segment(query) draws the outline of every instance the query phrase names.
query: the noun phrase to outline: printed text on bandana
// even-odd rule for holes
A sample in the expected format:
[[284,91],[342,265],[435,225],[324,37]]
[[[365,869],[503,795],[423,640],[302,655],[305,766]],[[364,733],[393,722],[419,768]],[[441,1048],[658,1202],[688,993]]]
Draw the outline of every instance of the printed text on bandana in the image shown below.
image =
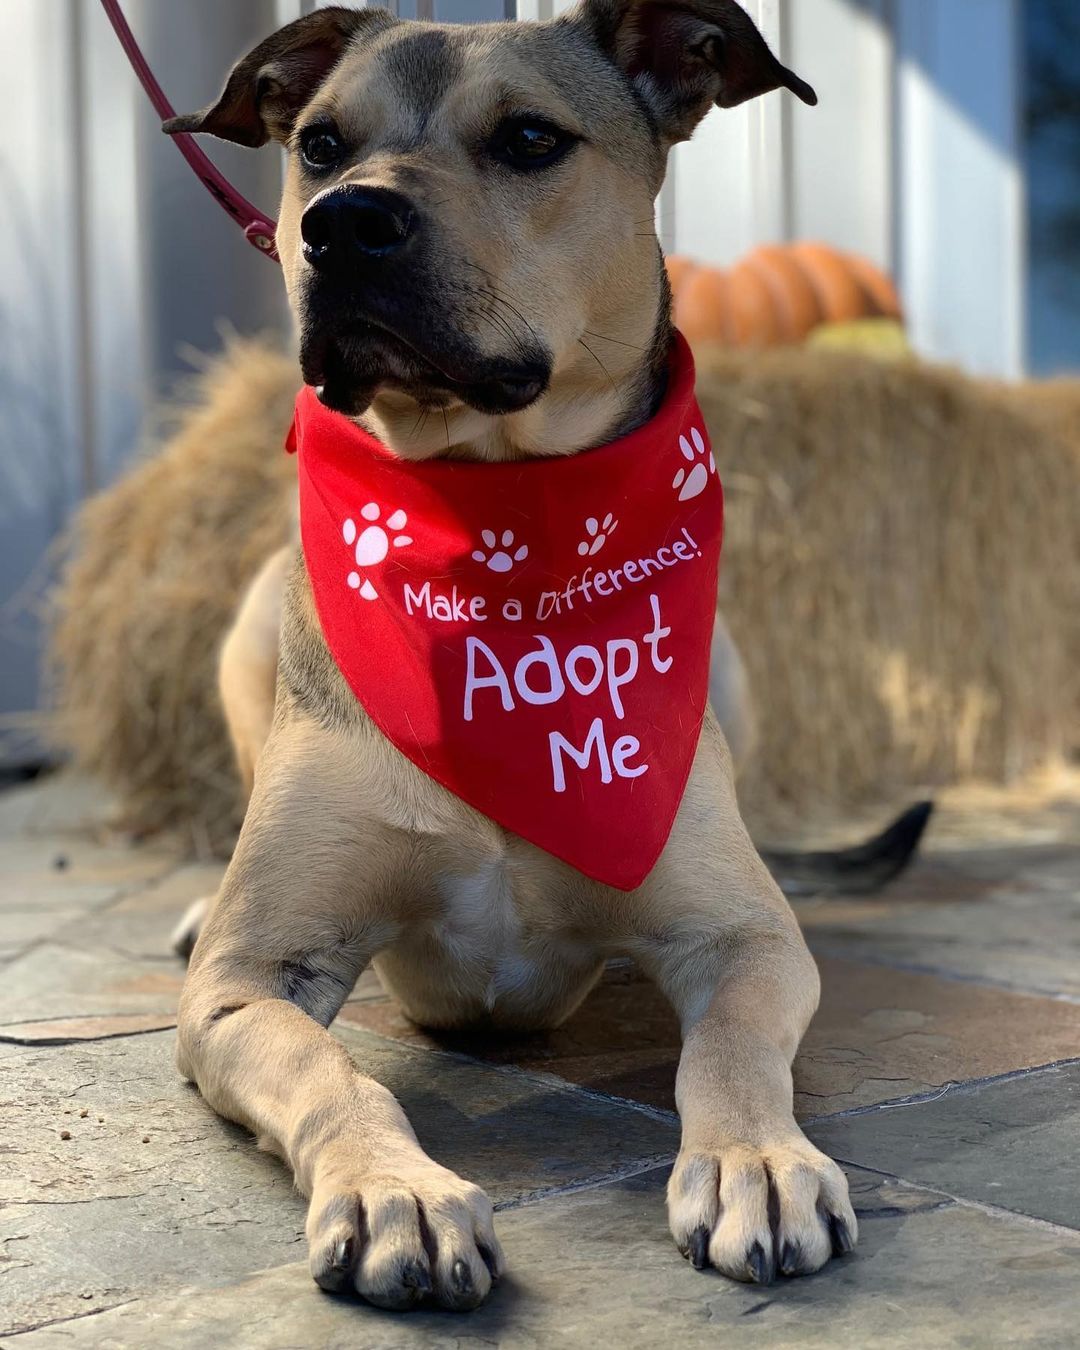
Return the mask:
[[485,641],[471,634],[466,639],[467,662],[463,706],[464,719],[471,722],[478,713],[479,693],[489,689],[503,711],[511,714],[520,702],[532,705],[557,705],[572,696],[592,697],[602,691],[607,707],[593,719],[580,747],[555,728],[548,733],[553,788],[557,793],[566,791],[566,759],[585,771],[595,764],[603,784],[611,783],[614,777],[635,778],[646,772],[649,764],[640,761],[641,746],[638,737],[625,731],[612,741],[604,717],[613,716],[618,727],[626,716],[622,690],[633,683],[640,673],[643,647],[654,670],[664,675],[672,666],[672,657],[661,654],[661,643],[672,631],[663,625],[659,597],[650,594],[651,626],[638,637],[609,638],[602,647],[579,643],[561,660],[550,638],[538,634],[536,648],[518,659],[510,671]]
[[[580,772],[598,774],[602,784],[639,777],[648,770],[640,739],[628,725],[624,693],[646,669],[664,676],[674,663],[663,647],[672,630],[664,624],[659,596],[649,590],[640,629],[596,643],[577,644],[561,657],[551,639],[542,633],[535,634],[535,647],[515,659],[506,659],[495,642],[471,633],[465,637],[465,671],[461,710],[465,723],[513,712],[520,706],[551,706],[556,721],[559,707],[575,697],[596,700],[597,709],[584,734],[575,741],[556,726],[547,731],[552,790],[563,793],[575,765]],[[496,611],[506,623],[522,622],[527,611],[538,624],[647,582],[657,573],[702,556],[691,534],[684,527],[678,540],[657,550],[655,556],[628,560],[615,569],[587,569],[559,591],[547,590],[528,609],[518,597],[503,598]],[[445,624],[484,624],[491,615],[487,596],[463,593],[455,585],[443,591],[426,582],[403,584],[405,614]]]

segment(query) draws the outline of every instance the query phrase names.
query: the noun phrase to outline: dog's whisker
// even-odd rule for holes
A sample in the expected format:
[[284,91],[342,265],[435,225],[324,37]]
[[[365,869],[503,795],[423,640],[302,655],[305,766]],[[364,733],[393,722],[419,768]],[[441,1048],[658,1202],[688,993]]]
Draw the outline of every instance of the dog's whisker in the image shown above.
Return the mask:
[[539,341],[539,336],[531,324],[519,308],[518,308],[503,296],[496,291],[493,290],[489,292],[493,300],[502,305],[507,309],[529,329],[530,333]]
[[618,385],[604,364],[582,337],[577,340],[585,349],[599,366],[614,389],[618,392]]
[[496,278],[486,269],[479,265],[463,259],[464,265],[482,273],[488,279],[491,289],[485,293],[490,294],[492,298],[506,307],[528,328],[533,337],[540,341],[539,336],[527,318],[516,305],[499,291]]
[[582,330],[585,336],[591,337],[628,348],[635,351],[644,352],[648,350],[646,347],[631,343],[624,340],[601,334],[588,330]]
[[517,335],[513,333],[504,317],[487,306],[486,308],[474,311],[476,317],[488,323],[498,333],[502,333],[511,343],[518,344]]

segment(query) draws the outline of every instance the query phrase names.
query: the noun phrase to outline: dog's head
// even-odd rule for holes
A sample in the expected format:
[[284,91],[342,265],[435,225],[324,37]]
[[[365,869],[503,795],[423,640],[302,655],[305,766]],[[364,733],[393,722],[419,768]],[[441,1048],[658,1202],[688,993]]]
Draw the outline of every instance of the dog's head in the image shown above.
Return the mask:
[[[668,296],[653,224],[653,205],[671,145],[686,138],[713,103],[729,107],[784,85],[811,103],[814,91],[779,63],[736,0],[588,0],[553,22],[459,26],[404,22],[378,9],[322,8],[280,30],[238,63],[214,105],[166,124],[166,131],[206,132],[252,147],[277,139],[289,152],[277,243],[300,330],[303,374],[329,406],[356,415],[377,399],[391,417],[430,410],[493,418],[527,409],[558,383],[564,400],[583,402],[586,386],[602,377],[619,386],[636,372],[642,383],[666,351]],[[629,393],[609,396],[605,417],[618,419]]]

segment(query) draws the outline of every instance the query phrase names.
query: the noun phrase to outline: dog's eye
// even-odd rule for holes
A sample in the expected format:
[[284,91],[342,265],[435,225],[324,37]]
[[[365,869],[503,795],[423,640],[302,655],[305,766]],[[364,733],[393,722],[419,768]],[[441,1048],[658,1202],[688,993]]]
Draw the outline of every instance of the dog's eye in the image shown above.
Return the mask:
[[495,157],[515,168],[523,170],[545,167],[555,162],[575,144],[577,137],[540,118],[512,118],[503,122],[494,135],[490,148]]
[[299,140],[300,152],[306,164],[313,169],[324,169],[333,167],[339,163],[344,154],[344,147],[335,129],[325,123],[306,128],[301,134]]

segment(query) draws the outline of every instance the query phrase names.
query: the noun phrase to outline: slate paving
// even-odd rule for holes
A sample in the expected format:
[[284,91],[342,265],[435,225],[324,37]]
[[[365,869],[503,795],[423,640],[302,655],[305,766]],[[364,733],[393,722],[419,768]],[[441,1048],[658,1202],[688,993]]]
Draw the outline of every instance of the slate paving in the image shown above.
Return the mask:
[[1077,900],[1079,841],[1068,846],[1038,844],[1028,848],[988,848],[982,852],[949,853],[900,879],[892,890],[869,906],[849,898],[814,901],[799,907],[802,923],[815,953],[878,963],[1019,990],[1080,999],[1080,905]]
[[862,1229],[859,1249],[817,1276],[762,1289],[691,1271],[666,1235],[662,1190],[679,1135],[672,1096],[679,1030],[664,1002],[630,965],[615,965],[567,1026],[544,1038],[430,1037],[407,1023],[368,971],[333,1027],[353,1056],[401,1098],[425,1148],[492,1194],[512,1274],[478,1313],[391,1315],[318,1292],[306,1273],[303,1206],[284,1168],[241,1130],[218,1120],[173,1068],[175,1004],[184,971],[168,952],[168,934],[183,907],[218,884],[220,864],[189,860],[163,839],[137,843],[110,835],[100,793],[60,779],[0,794],[0,1347],[187,1347],[608,1346],[919,1347],[1072,1346],[1080,1341],[1080,794],[1062,797],[1038,818],[974,821],[944,814],[920,864],[884,896],[800,901],[797,909],[823,972],[824,1000],[796,1064],[797,1109],[813,1139],[847,1168]]
[[976,1084],[963,1085],[918,1104],[912,1129],[911,1107],[885,1112],[852,1115],[818,1123],[811,1131],[818,1145],[841,1159],[856,1156],[870,1167],[897,1172],[917,1182],[948,1189],[955,1196],[1066,1227],[1080,1229],[1080,1187],[1077,1183],[1077,1159],[1080,1140],[1080,1064],[1075,1061]]
[[[1034,1063],[1047,1064],[1080,1053],[1080,1004],[819,956],[823,990],[821,1006],[805,1038],[795,1065],[796,1113],[803,1120],[911,1095],[930,1093],[950,1083],[1003,1074]],[[678,1021],[657,990],[633,969],[611,969],[583,1008],[553,1034],[507,1042],[425,1033],[409,1022],[391,999],[377,997],[345,1007],[340,1019],[414,1046],[455,1050],[489,1062],[556,1074],[584,1087],[672,1111],[680,1042]]]
[[423,1346],[590,1347],[716,1347],[730,1344],[775,1348],[898,1345],[917,1347],[1074,1346],[1080,1303],[1080,1235],[1004,1222],[924,1189],[907,1187],[856,1171],[851,1176],[863,1234],[857,1256],[846,1258],[822,1275],[762,1289],[695,1272],[668,1252],[662,1207],[664,1172],[656,1171],[504,1214],[500,1227],[514,1273],[485,1307],[467,1316],[422,1312],[397,1317],[313,1291],[305,1266],[293,1263],[193,1294],[131,1301],[120,1307],[13,1338],[11,1344],[45,1350],[74,1346],[111,1350],[164,1345],[182,1350],[224,1345],[252,1350],[315,1346],[329,1350]]

